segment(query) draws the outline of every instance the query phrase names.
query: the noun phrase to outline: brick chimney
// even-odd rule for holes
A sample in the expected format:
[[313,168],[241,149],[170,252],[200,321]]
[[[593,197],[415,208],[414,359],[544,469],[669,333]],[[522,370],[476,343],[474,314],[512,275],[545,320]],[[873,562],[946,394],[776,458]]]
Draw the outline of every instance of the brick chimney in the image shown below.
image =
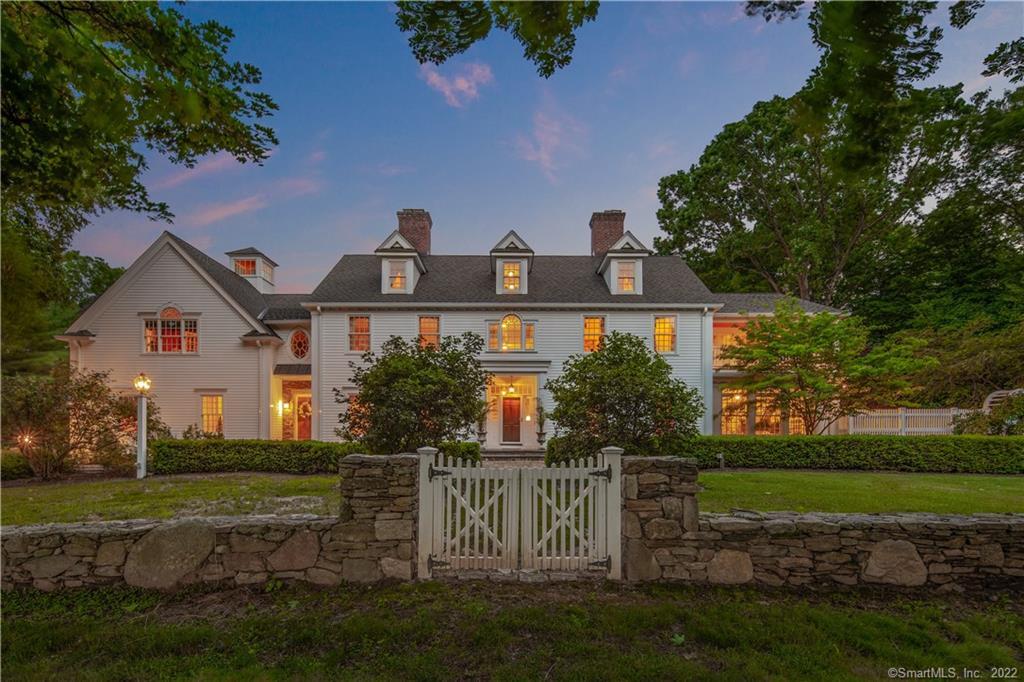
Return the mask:
[[624,234],[625,212],[620,210],[607,210],[593,213],[590,223],[591,233],[591,255],[601,255],[607,252]]
[[421,255],[429,255],[430,251],[432,220],[429,212],[423,209],[402,209],[397,212],[399,233],[408,240]]

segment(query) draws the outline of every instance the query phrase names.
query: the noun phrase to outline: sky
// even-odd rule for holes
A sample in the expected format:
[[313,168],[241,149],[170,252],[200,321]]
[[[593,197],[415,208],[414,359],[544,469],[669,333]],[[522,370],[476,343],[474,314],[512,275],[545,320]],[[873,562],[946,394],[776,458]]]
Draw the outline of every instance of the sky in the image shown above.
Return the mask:
[[[426,208],[433,217],[432,253],[483,254],[513,228],[540,254],[588,254],[590,216],[595,210],[626,210],[626,227],[649,247],[658,233],[656,188],[661,177],[689,167],[723,126],[744,117],[758,101],[797,92],[820,57],[804,18],[773,24],[744,16],[742,3],[601,3],[597,20],[579,28],[572,63],[548,79],[541,78],[511,36],[499,31],[441,67],[418,65],[395,21],[391,3],[189,3],[180,10],[194,21],[214,19],[236,32],[228,57],[258,66],[264,75],[260,89],[270,94],[281,108],[268,122],[280,140],[264,166],[242,165],[226,154],[209,155],[189,170],[153,156],[143,180],[153,199],[167,201],[176,217],[171,225],[122,211],[101,215],[77,237],[74,248],[127,267],[166,228],[225,263],[225,251],[254,245],[278,262],[277,291],[309,292],[344,253],[370,253],[397,225],[397,209]],[[966,30],[947,29],[940,47],[945,59],[931,83],[963,83],[968,94],[991,86],[997,93],[1007,85],[1003,79],[982,77],[983,59],[998,44],[1024,33],[1024,2],[996,2],[987,4]],[[932,14],[937,24],[948,25],[946,5]]]

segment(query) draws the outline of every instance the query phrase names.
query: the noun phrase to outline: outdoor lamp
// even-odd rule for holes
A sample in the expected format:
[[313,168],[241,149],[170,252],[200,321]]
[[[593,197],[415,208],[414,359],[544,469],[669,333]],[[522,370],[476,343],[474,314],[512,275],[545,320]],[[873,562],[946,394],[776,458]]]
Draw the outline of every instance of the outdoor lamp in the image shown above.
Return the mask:
[[150,378],[143,372],[136,376],[133,382],[134,388],[143,396],[147,394],[151,388],[152,382]]
[[152,381],[143,371],[133,380],[133,386],[139,394],[137,418],[137,478],[142,479],[146,474],[147,452],[147,395],[152,385]]

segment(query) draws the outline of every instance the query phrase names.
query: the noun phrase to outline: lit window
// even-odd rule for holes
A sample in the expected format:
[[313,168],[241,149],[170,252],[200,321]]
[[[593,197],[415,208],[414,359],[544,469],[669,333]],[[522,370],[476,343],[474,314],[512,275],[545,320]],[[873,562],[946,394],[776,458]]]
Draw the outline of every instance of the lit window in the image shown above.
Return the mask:
[[500,338],[499,328],[499,322],[488,322],[488,350],[493,351],[498,351]]
[[605,321],[604,317],[584,317],[583,350],[588,353],[599,350],[603,342],[605,331]]
[[370,350],[370,318],[367,316],[350,316],[349,321],[349,350],[362,352]]
[[657,316],[654,322],[654,334],[655,350],[660,353],[673,353],[676,349],[676,316]]
[[720,421],[720,431],[722,435],[747,435],[748,403],[746,392],[742,389],[722,388],[722,405]]
[[146,353],[198,353],[198,319],[184,319],[178,308],[168,307],[161,311],[157,319],[144,319],[144,347]]
[[440,318],[436,316],[421,316],[419,319],[419,343],[422,348],[431,347],[438,348],[440,345]]
[[510,314],[504,317],[501,322],[501,347],[502,351],[517,351],[522,349],[522,321],[518,315]]
[[292,333],[290,341],[290,347],[293,356],[298,359],[302,359],[306,357],[309,351],[310,345],[308,334],[304,330],[298,329]]
[[406,286],[405,263],[402,261],[389,261],[389,287],[393,290],[405,290]]
[[516,261],[505,261],[503,264],[503,289],[510,292],[519,291],[521,282],[520,271],[520,263]]
[[631,292],[635,291],[635,263],[632,261],[623,261],[618,264],[618,287],[620,292]]
[[525,335],[524,346],[524,350],[534,350],[534,344],[535,326],[533,322],[524,323],[524,337]]
[[730,324],[721,326],[716,325],[713,336],[713,340],[714,358],[713,363],[715,370],[729,366],[730,362],[722,357],[723,349],[727,346],[736,345],[744,340],[745,335],[742,325],[737,325]]
[[202,430],[207,433],[223,434],[223,396],[219,395],[203,395],[201,398],[201,412]]
[[772,392],[766,391],[759,391],[755,398],[755,435],[777,435],[781,433],[781,411],[778,402]]
[[242,276],[254,276],[256,273],[256,259],[236,259],[234,263],[236,273]]
[[262,265],[262,272],[263,278],[269,282],[273,283],[273,266],[269,263],[263,260]]
[[791,409],[788,416],[788,433],[792,435],[805,435],[805,422],[801,415],[795,412]]

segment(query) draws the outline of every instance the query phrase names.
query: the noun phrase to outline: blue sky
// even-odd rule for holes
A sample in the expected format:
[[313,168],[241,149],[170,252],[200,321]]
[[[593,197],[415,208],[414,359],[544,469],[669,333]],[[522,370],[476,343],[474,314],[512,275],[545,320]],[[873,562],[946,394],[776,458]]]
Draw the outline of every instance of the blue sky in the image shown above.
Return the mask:
[[[182,9],[193,20],[215,19],[235,30],[230,57],[258,65],[265,75],[262,87],[281,107],[270,121],[281,142],[264,166],[240,165],[222,154],[206,158],[190,171],[154,158],[144,179],[152,197],[169,203],[177,218],[170,227],[127,212],[102,215],[77,238],[75,248],[126,266],[166,228],[215,256],[243,246],[256,246],[278,261],[278,291],[310,291],[343,253],[369,253],[396,225],[395,210],[406,207],[426,208],[433,215],[433,253],[485,253],[507,230],[515,228],[538,253],[588,253],[590,213],[615,207],[627,211],[627,227],[649,246],[657,232],[657,180],[693,163],[722,126],[743,117],[757,101],[797,91],[818,59],[805,19],[770,25],[743,15],[742,3],[603,3],[597,20],[579,30],[573,63],[545,81],[521,55],[521,47],[500,31],[442,67],[420,67],[394,23],[393,6],[383,3],[194,3]],[[983,57],[997,44],[1024,32],[1024,2],[989,3],[966,30],[947,29],[941,48],[945,58],[934,82],[963,82],[968,93],[1006,83],[980,77]],[[943,25],[948,15],[944,6],[932,16]]]

